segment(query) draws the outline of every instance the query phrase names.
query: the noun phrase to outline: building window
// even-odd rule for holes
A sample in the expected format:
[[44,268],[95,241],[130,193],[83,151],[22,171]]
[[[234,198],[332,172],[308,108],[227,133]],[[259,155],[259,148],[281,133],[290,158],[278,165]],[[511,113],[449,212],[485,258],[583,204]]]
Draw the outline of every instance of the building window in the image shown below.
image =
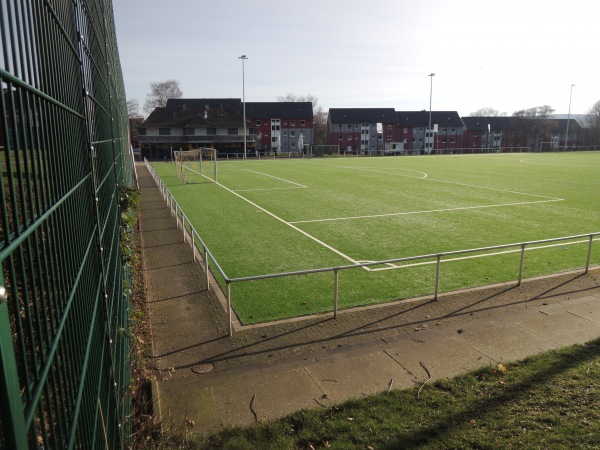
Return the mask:
[[456,131],[455,127],[454,129],[453,127],[451,130],[452,133],[455,133]]
[[350,124],[348,124],[347,127],[348,130],[352,130],[352,125]]
[[195,128],[184,128],[184,135],[195,135]]
[[141,135],[146,135],[147,133],[147,132],[146,128],[139,128],[138,130],[138,134]]
[[216,135],[216,128],[207,128],[206,133],[207,131],[207,135]]
[[412,138],[412,143],[414,144],[416,142],[416,138]]
[[347,140],[350,141],[352,141],[352,136],[348,135],[350,136],[347,136]]
[[477,137],[478,135],[477,131],[476,133],[475,131],[473,134],[473,137]]
[[300,123],[300,124],[303,128],[305,125],[305,120],[301,120]]
[[276,143],[277,141],[277,137],[272,137],[272,143]]
[[455,138],[451,138],[450,141],[451,144],[455,144]]
[[292,130],[290,132],[290,136],[293,137],[297,136],[296,135],[296,131]]
[[391,130],[392,129],[392,125],[390,124],[388,124],[387,127],[388,130]]
[[442,128],[442,133],[446,133],[447,132],[447,128]]
[[290,126],[294,126],[296,125],[295,120],[290,120]]
[[171,129],[169,128],[159,128],[159,135],[171,135]]
[[405,127],[404,129],[404,133],[408,133],[408,128]]
[[261,126],[261,121],[259,120],[256,121],[256,126],[259,127]]
[[343,140],[343,136],[341,135],[339,135],[339,139],[340,141]]
[[236,135],[240,134],[238,132],[238,128],[228,128],[228,135]]
[[292,147],[296,147],[296,142],[291,142],[290,146]]

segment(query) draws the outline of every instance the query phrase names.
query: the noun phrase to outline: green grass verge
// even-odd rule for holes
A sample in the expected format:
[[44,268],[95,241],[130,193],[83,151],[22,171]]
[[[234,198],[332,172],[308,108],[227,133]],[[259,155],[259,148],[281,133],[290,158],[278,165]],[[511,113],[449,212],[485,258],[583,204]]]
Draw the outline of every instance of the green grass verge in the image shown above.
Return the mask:
[[[373,261],[558,237],[600,231],[600,191],[596,188],[600,173],[600,153],[582,153],[320,159],[304,160],[219,162],[219,185],[210,182],[182,185],[170,164],[158,163],[153,165],[230,278],[351,264],[355,261]],[[233,306],[243,322],[252,323],[331,310],[333,306],[333,273],[232,285]],[[434,290],[435,264],[407,269],[370,272],[355,270],[340,273],[339,306],[343,308],[429,294]],[[441,290],[446,291],[512,280],[518,277],[519,254],[513,254],[443,263],[441,274]],[[587,244],[565,244],[559,247],[526,253],[524,276],[530,277],[584,267]],[[600,242],[599,238],[592,252],[592,265],[600,265]]]
[[540,448],[567,449],[600,447],[600,340],[587,344],[549,352],[506,366],[506,372],[488,367],[451,379],[442,379],[425,385],[417,398],[418,387],[370,396],[325,409],[302,410],[279,420],[261,423],[246,427],[228,427],[207,436],[190,434],[165,436],[158,447],[193,449],[399,449],[455,449]]

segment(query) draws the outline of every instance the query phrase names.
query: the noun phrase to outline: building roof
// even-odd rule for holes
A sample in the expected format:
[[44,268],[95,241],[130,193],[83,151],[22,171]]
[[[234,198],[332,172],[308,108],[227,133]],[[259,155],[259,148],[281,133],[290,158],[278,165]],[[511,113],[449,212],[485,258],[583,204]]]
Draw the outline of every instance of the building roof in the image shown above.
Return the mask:
[[163,127],[176,128],[224,128],[243,127],[243,119],[237,110],[229,109],[183,109],[169,108],[168,106],[155,108],[145,121],[138,126],[140,128],[159,128]]
[[[423,111],[397,111],[396,113],[399,125],[402,127],[428,126],[429,122],[429,111],[421,110]],[[431,111],[431,125],[438,124],[439,127],[463,127],[464,125],[457,111]]]
[[329,122],[334,124],[379,123],[393,124],[398,122],[398,121],[394,108],[329,108]]
[[313,119],[313,109],[312,102],[246,102],[245,108],[246,112],[246,118],[257,119],[275,118],[286,119]]
[[467,130],[478,131],[487,131],[489,123],[491,130],[501,130],[506,129],[511,127],[512,123],[512,117],[508,116],[470,116],[468,117],[463,117],[462,119],[467,129]]
[[181,98],[179,99],[168,99],[167,101],[166,108],[170,109],[185,110],[192,109],[190,110],[221,109],[230,109],[241,112],[242,108],[242,101],[238,98],[196,98],[192,99],[188,98]]

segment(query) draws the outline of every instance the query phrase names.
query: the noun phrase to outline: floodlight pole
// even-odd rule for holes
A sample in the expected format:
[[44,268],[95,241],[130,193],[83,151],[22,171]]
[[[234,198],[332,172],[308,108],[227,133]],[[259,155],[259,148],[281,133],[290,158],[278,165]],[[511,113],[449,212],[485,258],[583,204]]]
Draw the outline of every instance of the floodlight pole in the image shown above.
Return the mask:
[[243,136],[244,142],[244,152],[243,159],[247,159],[247,144],[246,121],[245,98],[245,73],[244,62],[247,58],[248,59],[246,55],[241,55],[241,56],[237,58],[242,60],[243,83],[243,122],[244,138]]
[[565,153],[567,150],[569,135],[569,130],[570,114],[572,95],[572,89],[575,85],[576,84],[571,84],[570,93],[569,107],[568,114],[567,126],[566,130],[565,147]]
[[[429,116],[428,133],[431,132],[431,125],[432,105],[432,82],[433,78],[435,75],[435,73],[431,73],[428,75],[430,78],[430,101]],[[432,145],[433,143],[433,135],[432,137]]]

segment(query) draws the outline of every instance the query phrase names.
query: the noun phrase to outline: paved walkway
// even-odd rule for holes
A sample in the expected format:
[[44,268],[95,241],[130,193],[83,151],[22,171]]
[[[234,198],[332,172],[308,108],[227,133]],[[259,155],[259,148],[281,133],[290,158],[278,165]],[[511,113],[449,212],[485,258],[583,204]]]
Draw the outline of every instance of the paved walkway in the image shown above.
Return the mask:
[[156,410],[165,425],[180,427],[188,419],[194,422],[194,430],[204,432],[226,425],[252,423],[255,419],[254,410],[258,419],[276,418],[305,407],[325,407],[344,400],[386,390],[421,385],[428,377],[421,363],[428,369],[433,379],[453,376],[471,369],[519,359],[542,351],[600,338],[600,270],[596,269],[586,275],[579,272],[525,281],[521,286],[509,284],[445,295],[437,302],[425,297],[382,307],[340,312],[335,320],[330,315],[260,327],[239,328],[229,338],[226,313],[217,295],[206,289],[202,267],[193,261],[192,252],[144,165],[138,163],[137,168],[142,195],[140,203],[140,225],[147,297],[153,336],[153,364],[158,375],[154,388]]

